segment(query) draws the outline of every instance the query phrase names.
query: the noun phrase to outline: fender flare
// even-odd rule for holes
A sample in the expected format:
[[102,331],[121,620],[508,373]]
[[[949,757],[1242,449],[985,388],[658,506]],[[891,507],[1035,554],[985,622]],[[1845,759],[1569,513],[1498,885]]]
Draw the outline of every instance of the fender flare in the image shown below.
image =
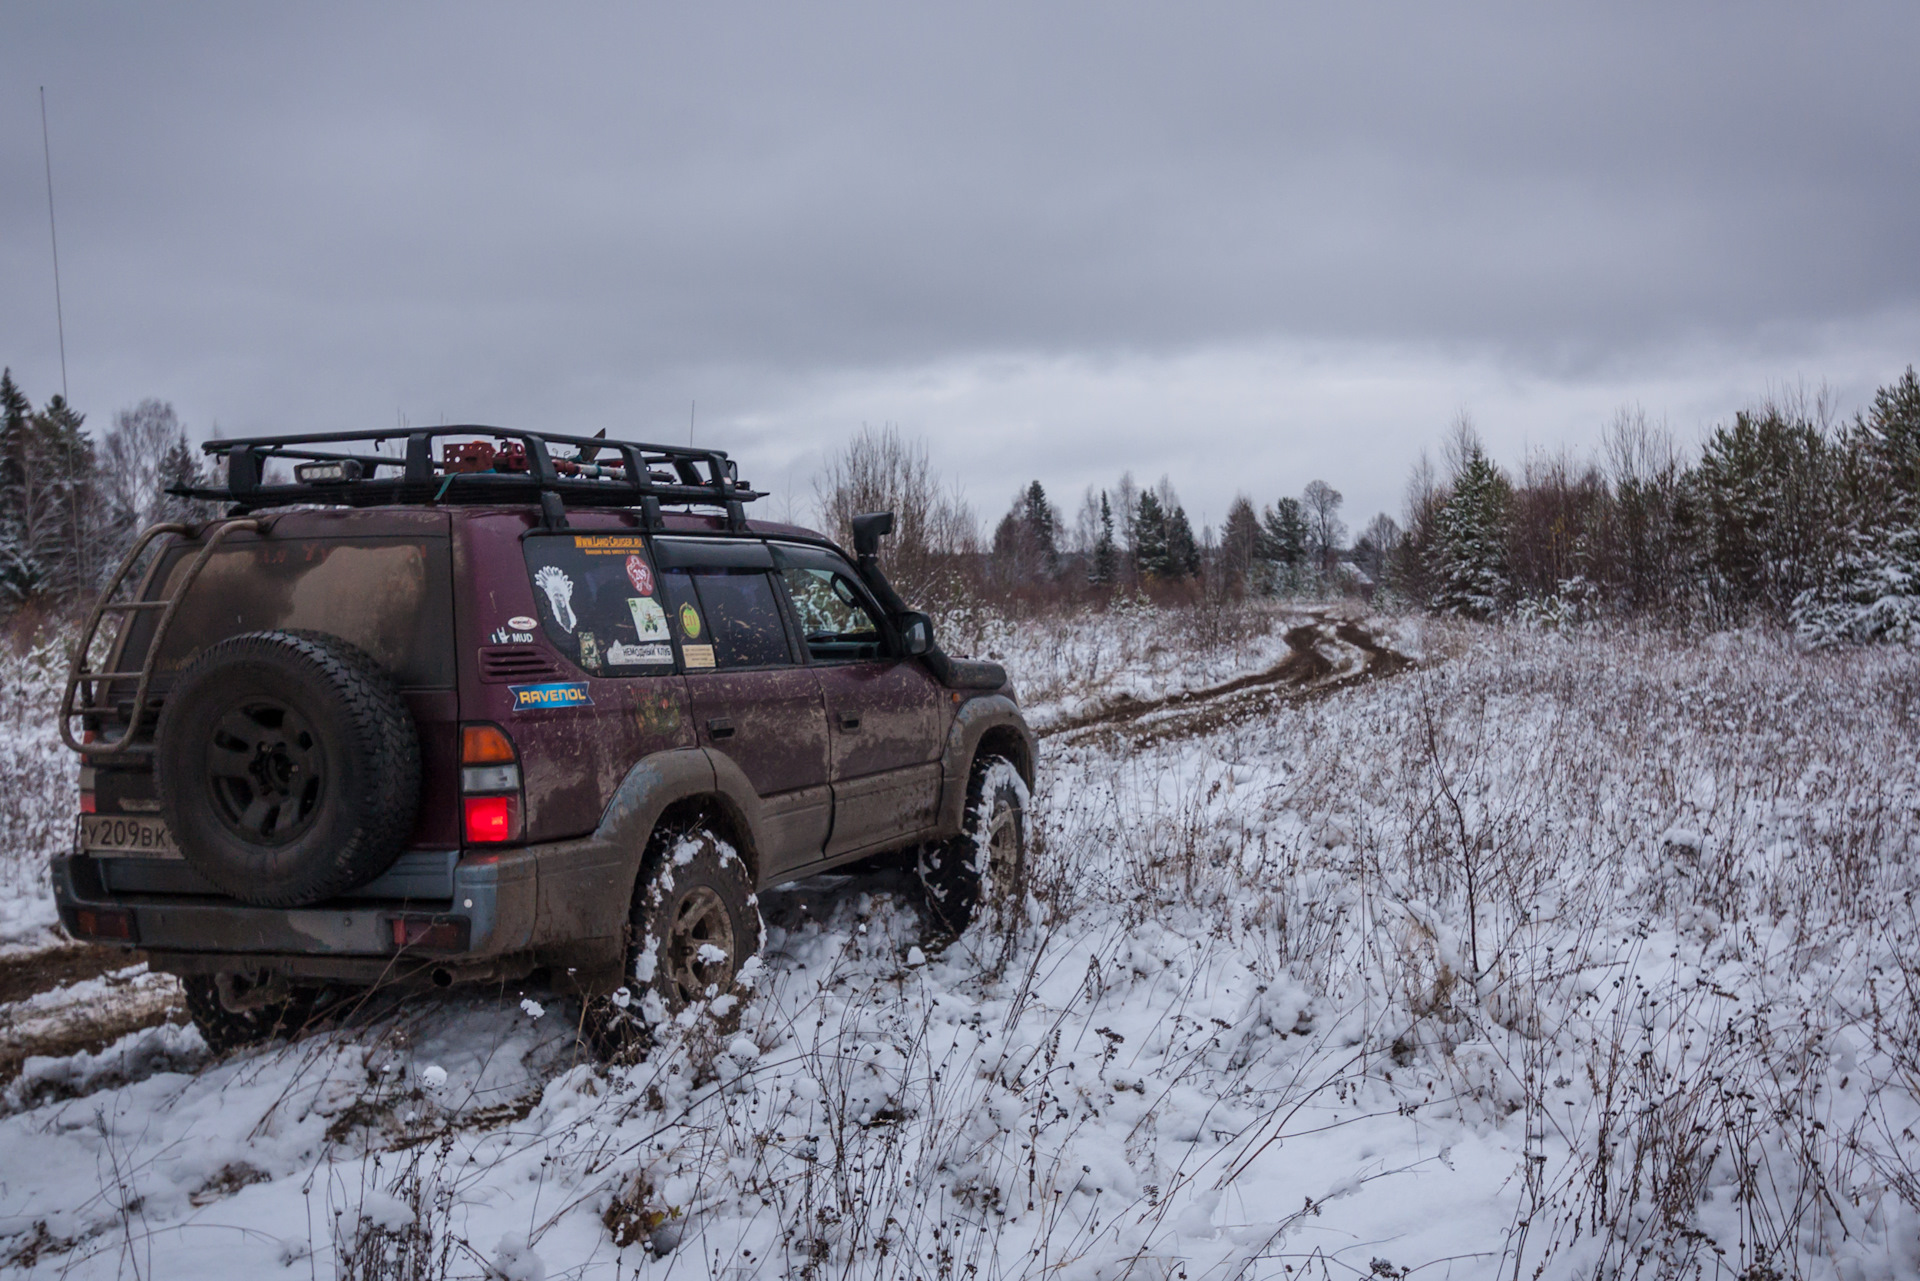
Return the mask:
[[941,758],[942,786],[938,826],[943,835],[957,834],[961,830],[970,771],[982,740],[995,730],[1014,734],[1017,747],[1010,753],[1030,789],[1035,782],[1039,744],[1014,701],[1002,693],[966,699],[956,711]]

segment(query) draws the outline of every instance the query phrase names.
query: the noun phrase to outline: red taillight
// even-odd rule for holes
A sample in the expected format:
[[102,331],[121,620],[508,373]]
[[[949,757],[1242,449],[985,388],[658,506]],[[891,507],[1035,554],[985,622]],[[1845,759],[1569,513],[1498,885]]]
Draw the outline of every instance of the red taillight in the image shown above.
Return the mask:
[[91,791],[84,791],[79,794],[79,804],[80,812],[84,814],[93,814],[97,812],[95,794]]
[[477,796],[463,798],[465,839],[469,843],[497,843],[513,839],[517,807],[513,796]]

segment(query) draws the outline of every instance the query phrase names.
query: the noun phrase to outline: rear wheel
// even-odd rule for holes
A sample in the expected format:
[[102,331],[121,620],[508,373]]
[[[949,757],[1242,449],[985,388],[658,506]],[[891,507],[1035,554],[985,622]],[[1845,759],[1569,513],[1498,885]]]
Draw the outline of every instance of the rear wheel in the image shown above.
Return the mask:
[[210,1049],[217,1054],[298,1034],[313,1018],[320,994],[317,989],[294,988],[282,980],[234,974],[185,976],[181,979],[189,1015]]
[[984,756],[976,760],[971,773],[962,833],[953,839],[923,847],[918,856],[918,873],[933,924],[944,931],[958,936],[984,911],[1005,912],[1025,901],[1028,788],[1014,763],[1002,756]]
[[735,982],[761,947],[762,925],[749,868],[732,845],[704,823],[655,833],[630,913],[628,957],[622,987],[588,1002],[585,1031],[596,1052],[613,1061],[627,1061],[644,1052],[652,1043],[651,1028],[697,1006],[720,1018],[732,1017],[739,997]]

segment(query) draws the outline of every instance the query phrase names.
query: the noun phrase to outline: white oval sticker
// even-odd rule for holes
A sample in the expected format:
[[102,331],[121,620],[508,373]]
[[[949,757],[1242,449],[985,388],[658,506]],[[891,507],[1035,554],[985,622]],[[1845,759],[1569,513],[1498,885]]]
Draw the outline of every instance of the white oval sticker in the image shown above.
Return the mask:
[[537,626],[537,620],[527,616],[514,616],[507,620],[508,627],[517,631],[533,631]]

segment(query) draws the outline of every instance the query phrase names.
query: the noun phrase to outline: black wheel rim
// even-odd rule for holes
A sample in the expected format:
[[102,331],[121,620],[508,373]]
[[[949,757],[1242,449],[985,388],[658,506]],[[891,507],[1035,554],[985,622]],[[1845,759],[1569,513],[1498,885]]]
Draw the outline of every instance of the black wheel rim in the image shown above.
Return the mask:
[[326,791],[324,752],[309,722],[286,703],[268,696],[251,697],[229,708],[215,723],[207,756],[206,774],[215,813],[230,830],[250,844],[282,845],[299,838],[315,823]]
[[676,904],[667,942],[668,976],[683,1005],[714,995],[725,994],[733,981],[734,935],[732,919],[719,895],[706,886],[695,886]]

